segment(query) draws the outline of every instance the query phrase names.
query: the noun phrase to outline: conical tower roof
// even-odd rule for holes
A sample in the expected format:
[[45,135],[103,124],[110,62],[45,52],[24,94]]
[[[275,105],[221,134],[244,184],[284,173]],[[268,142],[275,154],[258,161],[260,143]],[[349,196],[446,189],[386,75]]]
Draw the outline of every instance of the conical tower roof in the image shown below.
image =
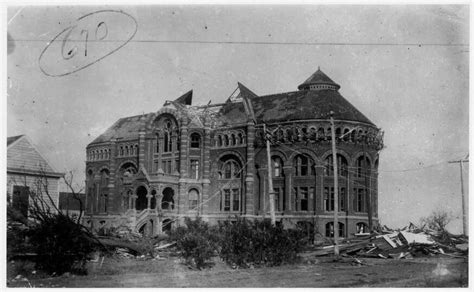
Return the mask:
[[[298,87],[299,90],[310,90],[314,88],[321,89],[329,89],[338,90],[340,87],[340,85],[336,83],[323,72],[321,71],[319,67],[318,66],[318,70],[314,73],[304,82],[300,85]],[[319,87],[316,85],[329,85],[329,87]]]

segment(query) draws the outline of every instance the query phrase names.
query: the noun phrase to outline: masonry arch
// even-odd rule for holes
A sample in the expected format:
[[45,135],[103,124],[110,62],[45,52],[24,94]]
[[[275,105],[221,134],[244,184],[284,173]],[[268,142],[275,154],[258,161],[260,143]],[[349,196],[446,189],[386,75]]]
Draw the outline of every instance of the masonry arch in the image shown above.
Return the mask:
[[175,191],[170,187],[165,187],[162,193],[163,195],[161,203],[161,208],[164,210],[173,210],[175,206],[175,199],[174,201]]
[[139,211],[146,209],[148,206],[148,197],[147,199],[148,190],[145,186],[141,185],[142,186],[138,186],[136,190],[136,196],[137,196],[135,204],[135,208],[138,212]]

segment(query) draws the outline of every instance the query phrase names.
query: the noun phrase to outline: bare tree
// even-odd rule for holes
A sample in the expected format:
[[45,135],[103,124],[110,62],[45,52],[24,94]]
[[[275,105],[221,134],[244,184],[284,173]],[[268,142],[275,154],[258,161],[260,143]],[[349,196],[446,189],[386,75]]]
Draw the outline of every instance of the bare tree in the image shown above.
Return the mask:
[[428,228],[433,230],[442,232],[446,231],[446,226],[451,222],[452,218],[453,218],[451,214],[444,210],[435,210],[427,217],[422,218],[421,221],[423,227],[428,227]]
[[79,203],[79,215],[76,221],[77,223],[81,223],[82,216],[84,211],[84,208],[83,203],[80,197],[80,193],[85,189],[83,188],[78,188],[74,186],[73,185],[74,174],[73,171],[69,171],[63,178],[64,182],[66,185],[69,191],[72,195],[73,199],[77,200]]

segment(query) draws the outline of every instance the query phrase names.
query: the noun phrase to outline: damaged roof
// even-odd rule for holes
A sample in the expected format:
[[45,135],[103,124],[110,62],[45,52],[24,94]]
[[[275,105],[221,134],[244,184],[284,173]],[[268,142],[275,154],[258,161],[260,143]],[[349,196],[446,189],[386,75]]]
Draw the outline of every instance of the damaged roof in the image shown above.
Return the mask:
[[152,118],[154,114],[149,112],[148,114],[140,115],[129,117],[121,118],[110,127],[102,134],[90,143],[91,144],[99,143],[103,142],[107,142],[114,138],[130,139],[138,139],[139,134],[140,130],[144,128],[148,121],[148,120]]
[[[234,95],[237,91],[223,104],[204,106],[190,106],[192,99],[192,90],[186,93],[173,102],[167,102],[164,106],[172,104],[191,118],[193,125],[198,126],[206,119],[211,121],[212,127],[229,126],[246,123],[250,119],[255,118],[257,123],[271,123],[319,119],[327,120],[331,111],[335,120],[361,122],[375,126],[370,120],[340,94],[338,90],[341,87],[318,68],[305,82],[298,86],[299,90],[297,91],[261,96],[257,95],[240,83],[238,83],[238,94]],[[154,112],[142,115],[121,118],[102,134],[94,140],[91,144],[107,142],[114,138],[129,139],[138,139],[139,131],[144,128],[154,116]],[[319,84],[333,85],[333,88],[318,88],[318,90],[308,90],[308,86]]]
[[337,91],[331,90],[302,90],[299,91],[268,95],[252,99],[253,108],[258,122],[283,122],[295,120],[320,119],[328,119],[330,111],[334,112],[334,119],[367,123],[368,124],[374,125],[369,119],[358,110]]

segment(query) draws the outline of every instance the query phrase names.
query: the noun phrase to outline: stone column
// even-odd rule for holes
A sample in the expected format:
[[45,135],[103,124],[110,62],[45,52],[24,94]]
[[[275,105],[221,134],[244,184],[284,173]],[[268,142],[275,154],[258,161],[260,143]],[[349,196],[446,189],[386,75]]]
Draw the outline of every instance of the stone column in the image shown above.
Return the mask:
[[246,138],[247,146],[247,162],[245,182],[245,209],[243,213],[251,215],[255,214],[255,211],[254,204],[255,206],[254,189],[255,161],[254,160],[255,153],[254,149],[255,133],[255,127],[254,123],[249,121],[247,124],[247,140]]
[[138,157],[138,168],[140,168],[142,166],[144,166],[145,160],[145,133],[144,131],[140,131],[139,134],[139,142],[138,146],[139,150]]
[[135,194],[134,194],[130,197],[132,198],[131,202],[132,204],[132,208],[130,208],[136,210],[136,199],[139,197]]
[[265,214],[265,204],[267,201],[266,197],[267,189],[267,168],[260,168],[258,169],[259,179],[260,177],[259,184],[259,192],[257,200],[258,200],[258,210],[257,210],[259,214]]
[[112,139],[110,143],[109,172],[108,196],[107,199],[108,213],[112,212],[113,213],[119,212],[120,206],[120,202],[121,196],[119,190],[115,187],[116,169],[116,153],[115,155],[116,147],[116,139]]
[[180,143],[181,141],[180,156],[180,176],[181,178],[185,177],[189,177],[188,172],[188,149],[189,145],[188,132],[188,128],[186,124],[185,126],[183,121],[183,125],[181,128]]
[[295,211],[293,210],[292,199],[292,178],[294,173],[294,169],[293,166],[283,166],[285,179],[285,200],[286,210],[284,211]]
[[147,209],[150,209],[151,207],[151,200],[152,196],[151,194],[147,194],[146,196],[147,200]]
[[315,207],[316,213],[322,213],[324,210],[323,202],[324,190],[324,168],[326,168],[322,165],[317,165],[316,168],[315,190]]
[[202,170],[203,186],[202,193],[199,197],[201,200],[202,205],[199,209],[203,214],[207,214],[209,211],[209,199],[210,193],[209,195],[210,187],[210,171],[212,163],[210,156],[211,140],[210,129],[207,125],[204,129],[204,135],[202,140],[203,142],[203,153],[202,166],[200,166]]

